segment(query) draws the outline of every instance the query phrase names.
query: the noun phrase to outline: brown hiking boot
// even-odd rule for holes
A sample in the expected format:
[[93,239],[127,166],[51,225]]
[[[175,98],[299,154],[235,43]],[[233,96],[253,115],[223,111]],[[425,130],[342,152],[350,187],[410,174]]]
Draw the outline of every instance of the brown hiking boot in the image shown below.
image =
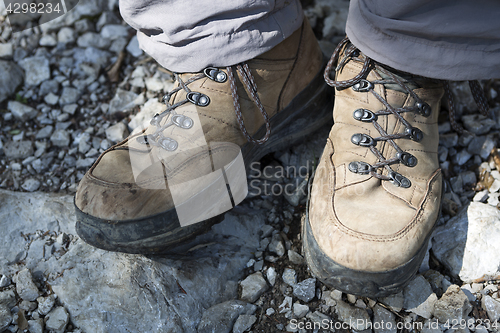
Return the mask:
[[[326,284],[347,293],[372,297],[384,296],[398,291],[407,284],[419,268],[427,249],[428,241],[440,211],[442,178],[437,156],[438,144],[438,128],[437,123],[440,100],[443,94],[442,84],[438,81],[399,72],[384,66],[365,56],[345,39],[337,48],[325,71],[325,80],[331,85],[337,87],[333,113],[334,123],[314,177],[307,214],[302,231],[304,251],[308,265],[315,275]],[[337,67],[335,81],[330,78],[332,65]]]
[[135,253],[159,253],[210,228],[213,224],[221,221],[225,212],[243,200],[248,193],[246,173],[251,163],[269,153],[292,145],[327,122],[330,117],[332,97],[322,78],[324,59],[310,25],[306,21],[302,27],[273,49],[243,64],[224,68],[207,68],[201,73],[175,74],[177,85],[165,98],[167,109],[153,118],[149,127],[130,136],[102,154],[80,182],[75,199],[77,218],[76,229],[81,238],[91,245],[108,250]]

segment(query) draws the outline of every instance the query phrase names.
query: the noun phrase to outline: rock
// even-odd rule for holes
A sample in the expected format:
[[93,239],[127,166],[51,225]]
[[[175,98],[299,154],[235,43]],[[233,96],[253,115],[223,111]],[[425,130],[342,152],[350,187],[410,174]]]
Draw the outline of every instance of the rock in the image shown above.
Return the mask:
[[0,332],[2,332],[9,326],[12,321],[13,317],[10,310],[6,305],[2,304],[0,304]]
[[57,94],[58,94],[59,86],[59,82],[55,80],[46,80],[48,81],[44,81],[40,86],[39,94],[40,96],[44,96],[50,93]]
[[296,285],[297,281],[296,271],[293,269],[289,268],[285,268],[282,277],[283,281],[290,286],[292,286],[292,287]]
[[493,322],[498,322],[500,319],[500,302],[492,298],[491,296],[486,295],[482,297],[481,304],[483,309],[487,312],[489,319]]
[[276,281],[277,274],[275,269],[274,267],[270,267],[267,269],[266,276],[268,281],[271,286],[274,286]]
[[131,130],[138,128],[142,129],[148,127],[151,120],[155,114],[163,112],[166,109],[165,104],[161,103],[155,98],[149,100],[141,107],[141,111],[134,116],[132,118],[128,125]]
[[373,328],[375,333],[397,333],[397,325],[395,320],[395,316],[392,312],[377,304],[373,309]]
[[309,306],[301,304],[297,302],[293,304],[293,309],[294,315],[298,318],[303,318],[309,311]]
[[[432,320],[427,320],[425,321],[421,331],[421,333],[442,333],[443,331],[440,327],[439,322],[434,319]],[[478,333],[481,333],[479,332],[475,331]]]
[[37,308],[37,303],[35,302],[25,301],[23,301],[18,305],[20,309],[24,310],[26,312],[30,312]]
[[57,104],[59,100],[59,96],[56,95],[52,93],[48,93],[44,98],[44,101],[49,105],[55,105]]
[[118,18],[113,12],[109,11],[104,11],[106,12],[103,12],[99,18],[99,19],[96,24],[96,27],[97,31],[101,31],[102,27],[109,24],[118,24],[121,22]]
[[215,305],[204,311],[203,315],[199,324],[197,332],[200,333],[210,333],[214,332],[226,333],[230,333],[237,318],[241,315],[252,315],[256,310],[256,306],[251,304],[236,300],[232,300],[219,304]]
[[38,288],[33,281],[31,273],[29,269],[25,268],[17,273],[14,277],[14,282],[16,285],[16,290],[21,299],[29,301],[35,301],[39,296],[40,292],[39,292]]
[[421,275],[417,275],[404,289],[404,307],[407,311],[412,312],[425,318],[429,320],[432,316],[432,312],[434,307],[434,304],[437,300],[437,296],[433,292],[431,287],[428,281]]
[[68,27],[64,27],[59,30],[59,31],[57,35],[57,39],[59,43],[65,44],[69,44],[74,43],[76,39],[76,35],[74,29]]
[[466,149],[462,150],[454,157],[456,157],[456,161],[459,166],[464,165],[472,156]]
[[107,65],[111,57],[111,53],[97,48],[92,47],[88,47],[84,49],[80,48],[75,49],[73,57],[74,57],[76,61],[75,66],[85,62],[93,64],[99,67],[103,67]]
[[11,43],[0,43],[0,59],[8,59],[12,58],[13,54],[13,44]]
[[43,319],[39,318],[41,319],[32,320],[28,320],[28,328],[30,333],[43,333],[44,324]]
[[54,131],[50,138],[51,142],[56,146],[61,147],[65,147],[69,146],[70,141],[70,137],[69,133],[66,130],[60,129]]
[[110,141],[114,143],[120,142],[128,136],[128,132],[127,127],[124,123],[120,122],[116,124],[111,126],[105,130],[106,136],[106,138]]
[[491,150],[495,147],[496,143],[496,141],[490,136],[488,136],[482,146],[480,150],[479,154],[482,159],[487,159],[490,154]]
[[111,25],[106,25],[102,28],[100,33],[103,38],[108,38],[106,39],[114,40],[120,37],[128,37],[128,28],[125,26],[120,25],[116,24],[109,24]]
[[78,89],[69,87],[64,87],[61,95],[59,100],[59,104],[62,106],[69,104],[72,104],[77,103],[80,97],[80,93]]
[[261,272],[257,272],[251,275],[250,275],[240,283],[242,289],[240,298],[245,301],[252,303],[254,302],[269,288],[266,282],[262,276]]
[[457,322],[461,322],[463,320],[467,320],[468,314],[472,311],[472,307],[467,297],[458,285],[451,285],[446,291],[440,299],[435,303],[434,310],[434,317],[438,319],[442,323],[450,322],[453,320],[457,320]]
[[0,279],[0,288],[4,288],[10,285],[12,282],[10,278],[4,275],[2,275]]
[[48,125],[39,130],[35,137],[37,140],[49,138],[53,131],[53,126],[49,125]]
[[25,180],[21,186],[22,189],[28,192],[32,192],[37,191],[40,187],[41,184],[40,181],[34,178],[29,178]]
[[76,104],[68,104],[63,107],[62,111],[69,114],[74,115],[78,107],[78,105]]
[[105,49],[109,47],[112,41],[106,38],[102,38],[100,34],[93,32],[86,32],[86,33],[80,36],[77,40],[77,45],[80,47],[85,48],[92,47],[96,48]]
[[47,319],[45,324],[47,329],[55,332],[56,333],[64,333],[66,327],[69,321],[69,315],[67,311],[64,307],[57,307],[52,311],[48,314]]
[[233,333],[242,333],[250,330],[253,325],[257,320],[257,317],[253,315],[240,315],[236,321],[233,328]]
[[52,47],[57,45],[57,41],[55,37],[51,35],[45,35],[41,37],[39,41],[39,45],[42,46]]
[[46,297],[39,297],[37,298],[38,306],[38,312],[42,315],[46,315],[51,311],[55,304],[56,298],[57,297],[53,294],[50,295]]
[[138,57],[142,55],[144,50],[140,49],[138,41],[137,36],[134,36],[130,41],[127,46],[126,49],[133,57]]
[[293,264],[300,265],[304,263],[304,259],[301,255],[296,252],[292,250],[288,250],[288,257],[289,259]]
[[16,101],[9,101],[7,107],[14,117],[19,120],[24,122],[25,121],[32,119],[36,117],[38,113],[37,110],[29,106]]
[[443,134],[439,136],[439,144],[447,148],[451,148],[456,146],[458,142],[458,134],[456,133],[451,133],[447,134]]
[[356,331],[361,331],[369,328],[372,323],[370,318],[366,310],[355,307],[351,305],[340,300],[338,300],[336,305],[335,310],[338,316],[338,319],[346,323],[350,323],[350,328]]
[[288,296],[286,296],[283,301],[281,305],[278,307],[279,313],[287,313],[291,311],[292,311],[292,301],[293,301],[292,297]]
[[282,256],[285,254],[285,248],[281,239],[280,235],[277,233],[273,235],[271,243],[269,245],[269,251],[270,251],[276,254],[281,257]]
[[486,118],[481,115],[474,114],[472,115],[465,115],[461,118],[465,128],[469,131],[477,135],[483,135],[489,132],[492,127],[496,125],[496,122],[492,119]]
[[132,92],[121,89],[117,89],[116,94],[110,102],[108,113],[114,113],[118,111],[127,111],[131,109],[140,104],[139,99],[140,95],[138,95]]
[[10,96],[15,93],[17,89],[23,81],[24,74],[22,70],[18,65],[11,61],[6,61],[0,60],[0,73],[2,73],[0,76],[0,103],[7,99]]
[[446,266],[453,275],[458,277],[463,281],[467,283],[477,279],[481,279],[496,276],[500,262],[500,258],[497,253],[500,253],[500,244],[498,240],[500,236],[500,228],[497,222],[500,218],[500,211],[495,207],[478,202],[472,202],[456,216],[435,230],[432,240],[432,249],[434,254],[439,261]]
[[35,57],[24,58],[23,60],[19,61],[19,65],[24,69],[25,75],[25,84],[28,86],[37,86],[44,81],[50,79],[50,71],[49,60],[44,57]]
[[309,278],[293,286],[293,296],[305,302],[309,302],[310,301],[315,297],[316,285],[316,279],[314,278]]
[[[214,226],[206,233],[172,251],[171,255],[153,256],[133,255],[100,250],[86,244],[76,236],[73,195],[0,191],[0,257],[0,265],[3,274],[11,276],[19,265],[7,264],[22,260],[31,271],[43,274],[55,294],[71,315],[71,324],[84,332],[107,332],[111,330],[136,332],[196,332],[204,311],[212,306],[238,297],[238,281],[243,277],[245,264],[252,258],[260,239],[259,231],[264,223],[264,213],[255,209],[248,214],[240,212],[236,215],[225,213],[225,220]],[[26,251],[29,243],[20,233],[36,235],[37,230],[41,231],[40,235],[48,231],[70,235],[71,240],[64,255],[54,255],[43,261],[43,251]],[[240,313],[236,313],[233,318],[234,322]],[[235,312],[231,305],[228,311]],[[227,331],[232,328],[232,321]]]
[[2,305],[6,306],[9,310],[15,306],[16,304],[16,298],[15,294],[13,290],[6,290],[1,292],[0,293],[0,305]]
[[32,155],[34,151],[33,146],[31,141],[10,141],[5,144],[4,149],[4,153],[8,160],[20,159],[24,159]]
[[159,78],[155,77],[151,77],[149,78],[145,78],[144,81],[148,91],[157,92],[159,92],[163,90],[164,89],[164,85],[162,80]]

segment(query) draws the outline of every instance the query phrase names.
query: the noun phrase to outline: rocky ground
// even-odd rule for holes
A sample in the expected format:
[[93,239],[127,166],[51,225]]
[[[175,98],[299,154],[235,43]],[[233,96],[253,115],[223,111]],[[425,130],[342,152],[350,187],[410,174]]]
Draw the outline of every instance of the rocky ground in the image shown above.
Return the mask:
[[[266,175],[250,174],[251,187],[248,199],[208,233],[177,249],[169,256],[148,256],[113,253],[94,249],[81,241],[75,234],[72,195],[85,171],[106,148],[125,137],[163,107],[159,100],[172,86],[172,76],[139,49],[132,29],[121,21],[115,1],[82,0],[76,8],[63,18],[21,33],[12,34],[0,9],[0,226],[0,331],[15,332],[312,332],[346,331],[367,332],[494,332],[500,317],[500,303],[498,287],[500,258],[499,227],[500,156],[497,151],[500,126],[499,81],[482,81],[492,111],[490,119],[477,115],[477,108],[465,83],[453,83],[453,93],[462,124],[472,135],[459,135],[452,130],[445,110],[441,114],[439,159],[446,179],[443,211],[419,274],[402,293],[382,299],[371,299],[347,295],[325,286],[310,274],[302,257],[300,223],[304,216],[308,177],[321,153],[328,130],[328,125],[303,144],[264,158],[260,167],[269,166],[276,171]],[[305,11],[326,53],[331,53],[335,42],[342,38],[348,1],[304,1]],[[300,171],[282,175],[277,171],[283,168]]]

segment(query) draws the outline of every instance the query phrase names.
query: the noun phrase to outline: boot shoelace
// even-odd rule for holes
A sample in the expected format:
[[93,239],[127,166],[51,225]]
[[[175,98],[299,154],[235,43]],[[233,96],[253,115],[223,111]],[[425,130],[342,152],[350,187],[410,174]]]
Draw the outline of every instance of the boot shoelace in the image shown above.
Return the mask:
[[[208,77],[215,82],[224,83],[229,80],[236,117],[240,129],[247,140],[255,144],[263,144],[268,140],[271,134],[270,119],[258,96],[255,81],[249,67],[245,62],[234,66],[226,67],[227,73],[217,68],[211,67],[204,69],[203,73],[198,74],[191,77],[184,82],[178,73],[174,73],[175,80],[179,81],[179,86],[171,90],[168,94],[163,97],[163,102],[168,106],[166,110],[156,115],[151,119],[150,124],[156,127],[154,133],[137,137],[137,141],[142,144],[147,144],[160,147],[168,151],[175,151],[178,147],[178,142],[172,138],[163,135],[164,130],[172,126],[176,126],[183,129],[189,129],[193,127],[194,123],[193,119],[187,116],[177,113],[175,109],[180,106],[190,102],[195,105],[201,107],[207,107],[210,103],[210,98],[206,95],[192,90],[187,86],[195,81]],[[253,138],[248,132],[245,127],[241,110],[235,77],[233,73],[235,67],[242,79],[243,84],[261,113],[265,121],[266,131],[265,135],[260,139]],[[186,93],[186,98],[171,105],[170,100],[173,95],[183,89]],[[161,123],[166,116],[167,119],[162,126]]]
[[[398,77],[365,55],[361,72],[351,79],[340,81],[333,80],[330,75],[339,57],[341,48],[350,42],[346,36],[336,48],[325,69],[324,77],[327,84],[340,90],[351,87],[355,92],[371,92],[387,109],[374,112],[366,109],[358,109],[354,111],[353,116],[357,121],[372,123],[379,133],[380,137],[374,137],[361,133],[354,134],[351,138],[351,142],[356,145],[368,148],[380,161],[371,165],[362,161],[351,162],[348,167],[351,172],[359,174],[369,174],[377,179],[391,181],[394,185],[405,188],[411,187],[411,180],[391,169],[390,165],[400,163],[409,167],[415,167],[418,162],[416,157],[409,153],[402,150],[393,140],[400,139],[408,139],[418,142],[423,139],[423,132],[409,123],[401,114],[405,112],[416,112],[427,118],[431,115],[431,107],[426,103]],[[374,84],[397,84],[413,98],[416,103],[412,106],[400,108],[395,108],[374,90]],[[405,127],[404,133],[388,134],[377,121],[378,116],[394,115]],[[478,81],[470,81],[469,83],[475,100],[482,114],[488,116],[488,105]],[[454,107],[450,88],[448,82],[444,82],[444,87],[448,100],[450,121],[453,128],[461,134],[466,131],[456,123]],[[348,59],[360,60],[353,58],[359,56],[360,52],[352,43],[344,51],[344,57],[340,62],[335,70],[339,70]],[[389,159],[385,158],[376,146],[379,141],[387,141],[396,151],[396,156]],[[369,81],[365,79],[372,68],[386,75],[389,79],[375,80]],[[387,176],[376,171],[381,168],[387,169]]]

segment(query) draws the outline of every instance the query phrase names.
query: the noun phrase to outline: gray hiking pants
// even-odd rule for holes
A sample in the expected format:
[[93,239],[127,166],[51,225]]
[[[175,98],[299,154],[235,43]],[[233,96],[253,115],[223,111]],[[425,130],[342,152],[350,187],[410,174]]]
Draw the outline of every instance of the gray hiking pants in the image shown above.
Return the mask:
[[[454,80],[466,80],[500,78],[500,1],[494,0],[351,0],[346,30],[351,41],[363,52],[375,60],[400,70],[432,78]],[[236,64],[253,58],[271,49],[301,26],[303,16],[299,0],[120,0],[120,8],[123,18],[138,31],[139,42],[142,48],[163,66],[175,72],[197,72],[208,66],[222,67]]]

